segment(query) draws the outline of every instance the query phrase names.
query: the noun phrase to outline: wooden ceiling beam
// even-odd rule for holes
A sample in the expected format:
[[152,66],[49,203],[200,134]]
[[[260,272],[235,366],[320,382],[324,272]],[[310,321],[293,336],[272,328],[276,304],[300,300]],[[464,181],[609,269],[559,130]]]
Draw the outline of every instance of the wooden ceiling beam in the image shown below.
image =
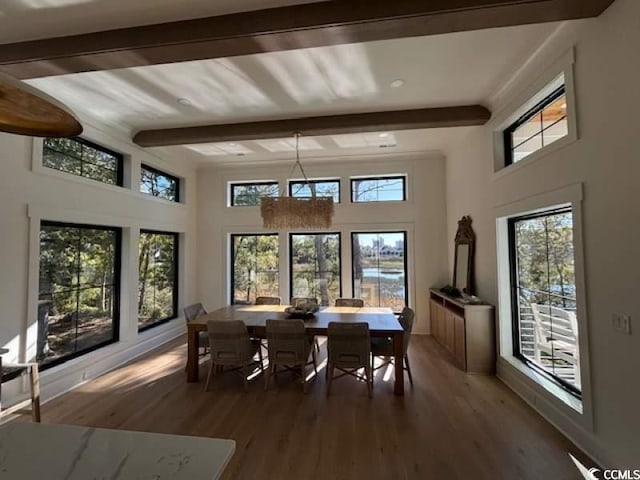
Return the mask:
[[189,61],[324,46],[393,39],[535,23],[558,21],[599,16],[614,0],[333,0],[327,1],[181,21],[0,45],[0,69],[17,78],[24,79],[73,73]]
[[391,111],[324,116],[229,124],[217,124],[201,126],[147,130],[140,131],[133,138],[133,142],[142,147],[151,147],[265,139],[286,138],[298,132],[305,136],[316,136],[370,132],[483,125],[490,119],[491,113],[485,107],[478,105]]

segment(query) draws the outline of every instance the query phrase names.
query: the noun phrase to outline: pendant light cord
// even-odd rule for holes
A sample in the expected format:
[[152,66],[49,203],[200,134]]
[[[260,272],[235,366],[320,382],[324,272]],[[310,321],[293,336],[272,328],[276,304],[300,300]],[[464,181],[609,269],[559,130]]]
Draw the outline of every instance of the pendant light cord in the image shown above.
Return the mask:
[[[303,176],[304,180],[304,185],[308,186],[310,190],[312,197],[316,197],[315,192],[311,187],[308,178],[300,161],[299,145],[301,134],[299,131],[294,133],[295,140],[295,144],[296,160],[289,174],[289,178],[292,178],[297,166],[299,168]],[[295,193],[296,193],[303,187],[301,185]]]

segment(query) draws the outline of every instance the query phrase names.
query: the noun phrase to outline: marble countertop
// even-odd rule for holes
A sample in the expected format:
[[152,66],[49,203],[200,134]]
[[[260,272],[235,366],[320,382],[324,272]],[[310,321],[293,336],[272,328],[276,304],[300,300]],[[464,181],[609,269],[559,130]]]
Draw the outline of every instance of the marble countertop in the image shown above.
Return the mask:
[[205,480],[218,479],[235,451],[235,442],[231,440],[73,426],[20,422],[0,427],[0,479],[5,480]]

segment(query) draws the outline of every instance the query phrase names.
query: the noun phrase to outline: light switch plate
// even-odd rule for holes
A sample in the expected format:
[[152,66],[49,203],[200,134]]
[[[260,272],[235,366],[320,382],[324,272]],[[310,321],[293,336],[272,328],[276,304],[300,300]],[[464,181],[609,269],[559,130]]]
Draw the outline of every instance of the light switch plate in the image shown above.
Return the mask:
[[631,317],[628,315],[617,314],[613,314],[612,319],[612,328],[616,331],[623,334],[627,335],[631,335]]

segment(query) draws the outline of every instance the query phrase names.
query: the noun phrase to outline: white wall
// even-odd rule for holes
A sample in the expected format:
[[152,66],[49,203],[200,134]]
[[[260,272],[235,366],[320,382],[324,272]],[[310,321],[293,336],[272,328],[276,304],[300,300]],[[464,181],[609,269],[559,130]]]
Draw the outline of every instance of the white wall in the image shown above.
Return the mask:
[[[429,287],[446,283],[448,279],[446,256],[446,227],[444,179],[444,158],[425,155],[420,158],[389,158],[385,160],[327,161],[321,165],[304,162],[308,178],[340,177],[342,186],[341,203],[336,205],[333,224],[329,231],[342,233],[342,292],[344,296],[351,296],[350,232],[372,230],[408,230],[409,303],[416,311],[415,333],[429,333],[427,293]],[[227,207],[227,182],[232,181],[277,180],[284,184],[291,170],[292,160],[285,160],[283,164],[260,167],[217,168],[213,167],[201,168],[198,172],[198,211],[199,283],[201,297],[208,310],[228,304],[229,294],[228,238],[230,233],[259,233],[263,231],[259,207]],[[408,173],[408,202],[388,202],[364,204],[350,204],[349,199],[349,176],[393,174]],[[281,242],[280,266],[281,276],[281,296],[288,299],[287,255],[283,254],[287,242]]]
[[[193,300],[195,287],[195,196],[195,170],[193,166],[167,161],[151,155],[132,145],[129,141],[111,136],[83,122],[85,129],[83,137],[124,154],[130,168],[132,189],[110,186],[40,166],[41,140],[14,135],[0,134],[0,325],[0,345],[10,348],[10,353],[3,356],[4,361],[28,361],[34,357],[37,322],[39,230],[40,220],[61,221],[123,227],[123,250],[120,332],[120,341],[44,371],[41,376],[42,398],[46,400],[106,371],[184,332],[184,319],[177,319],[137,335],[136,296],[137,288],[137,236],[141,228],[181,232],[181,263],[180,306]],[[176,204],[139,193],[137,189],[141,161],[185,179],[186,189],[185,203]],[[2,402],[9,403],[25,393],[20,380],[3,385]]]
[[[640,108],[640,55],[640,3],[636,0],[617,0],[600,18],[564,25],[495,99],[496,121],[486,126],[475,129],[448,152],[446,171],[449,245],[455,233],[457,219],[463,215],[471,215],[477,236],[476,275],[479,295],[490,302],[498,303],[496,243],[496,207],[581,182],[585,191],[582,209],[587,315],[591,372],[591,396],[585,399],[586,409],[582,418],[573,417],[566,408],[503,361],[499,366],[499,376],[604,466],[637,467],[640,456],[640,412],[640,334],[640,305],[637,300],[640,283],[640,221],[640,204],[637,198],[640,164],[638,153],[638,112]],[[579,140],[508,173],[494,174],[493,131],[504,107],[513,105],[536,81],[541,73],[571,46],[575,46],[575,81]],[[631,315],[634,329],[632,337],[611,330],[611,316],[613,312]]]

